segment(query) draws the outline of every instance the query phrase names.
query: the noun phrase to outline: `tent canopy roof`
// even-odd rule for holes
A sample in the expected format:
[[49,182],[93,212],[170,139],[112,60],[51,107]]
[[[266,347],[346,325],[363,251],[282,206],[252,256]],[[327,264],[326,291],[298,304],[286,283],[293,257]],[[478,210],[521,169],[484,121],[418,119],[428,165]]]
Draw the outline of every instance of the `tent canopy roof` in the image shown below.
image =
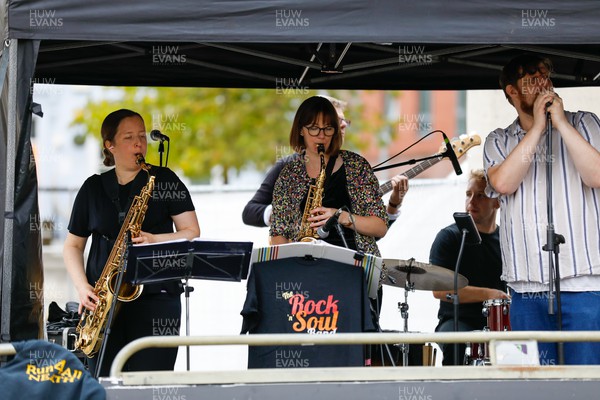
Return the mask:
[[384,90],[498,89],[498,76],[503,65],[511,58],[525,51],[532,51],[552,57],[555,67],[554,82],[556,86],[587,86],[600,83],[600,45],[554,46],[457,45],[453,44],[420,45],[395,43],[385,44],[350,43],[344,44],[298,43],[293,44],[235,43],[130,42],[110,43],[86,42],[54,42],[42,41],[36,71],[36,82],[49,83],[130,86],[164,86],[270,88],[285,91],[300,91],[306,89],[374,89]]
[[401,1],[393,0],[348,0],[336,2],[279,0],[267,2],[263,0],[199,1],[192,0],[150,1],[91,0],[83,3],[79,0],[34,0],[27,2],[8,0],[8,37],[42,40],[36,70],[36,82],[128,86],[255,87],[294,90],[327,88],[338,89],[496,89],[499,70],[508,59],[524,51],[534,51],[551,57],[556,66],[555,85],[560,86],[589,86],[600,82],[600,31],[596,28],[600,14],[600,3],[581,0],[568,2],[550,1],[540,5],[521,1],[499,0],[492,3],[484,0],[466,0],[449,3],[444,0]]

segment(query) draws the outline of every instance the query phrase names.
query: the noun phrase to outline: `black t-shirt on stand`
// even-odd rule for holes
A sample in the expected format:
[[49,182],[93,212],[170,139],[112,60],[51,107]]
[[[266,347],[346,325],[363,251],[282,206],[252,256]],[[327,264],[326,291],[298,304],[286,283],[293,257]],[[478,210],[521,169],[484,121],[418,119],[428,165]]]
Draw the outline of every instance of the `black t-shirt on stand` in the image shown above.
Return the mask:
[[[363,269],[355,266],[325,259],[308,260],[300,257],[292,257],[253,264],[247,287],[248,291],[245,303],[242,311],[243,321],[242,333],[296,333],[329,334],[373,331]],[[363,345],[321,345],[319,346],[249,346],[248,367],[253,368],[324,367],[345,366],[362,366],[364,362]]]

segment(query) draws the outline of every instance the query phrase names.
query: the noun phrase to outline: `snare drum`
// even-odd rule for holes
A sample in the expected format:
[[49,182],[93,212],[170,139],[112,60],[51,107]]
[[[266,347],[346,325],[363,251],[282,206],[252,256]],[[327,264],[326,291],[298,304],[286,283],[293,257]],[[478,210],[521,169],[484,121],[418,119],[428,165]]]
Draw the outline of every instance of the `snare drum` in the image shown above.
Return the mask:
[[483,316],[487,318],[487,326],[490,331],[511,331],[510,318],[510,307],[511,299],[490,299],[483,302],[483,308],[482,310]]

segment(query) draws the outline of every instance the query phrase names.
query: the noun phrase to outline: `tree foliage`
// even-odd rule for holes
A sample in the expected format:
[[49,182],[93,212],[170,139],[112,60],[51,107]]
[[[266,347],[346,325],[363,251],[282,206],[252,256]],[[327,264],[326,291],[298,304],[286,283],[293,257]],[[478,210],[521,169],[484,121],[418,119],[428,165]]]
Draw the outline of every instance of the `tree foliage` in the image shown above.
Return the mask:
[[[220,166],[225,183],[229,173],[236,172],[249,168],[265,169],[275,163],[277,159],[290,153],[289,140],[290,127],[296,110],[304,99],[316,93],[303,93],[303,97],[276,93],[273,89],[178,88],[152,88],[128,87],[111,89],[111,99],[91,100],[76,113],[73,123],[80,131],[79,144],[89,135],[100,136],[100,127],[106,115],[119,108],[128,108],[138,112],[144,117],[147,131],[157,129],[170,137],[169,166],[183,172],[188,177],[198,182],[208,181],[215,166]],[[158,165],[157,143],[149,142],[148,162]],[[330,95],[344,99],[357,94],[349,92],[339,93],[331,92]],[[346,147],[357,148],[361,147],[356,139],[350,139]],[[359,115],[360,107],[353,107],[353,114]],[[358,127],[353,124],[353,130]]]

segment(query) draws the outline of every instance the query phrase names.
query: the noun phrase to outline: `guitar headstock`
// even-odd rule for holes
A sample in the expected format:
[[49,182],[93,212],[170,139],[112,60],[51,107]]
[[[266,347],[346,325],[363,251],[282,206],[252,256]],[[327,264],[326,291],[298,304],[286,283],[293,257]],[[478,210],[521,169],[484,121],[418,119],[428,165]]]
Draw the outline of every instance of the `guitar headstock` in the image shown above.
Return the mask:
[[[471,147],[477,146],[481,144],[481,139],[478,134],[467,135],[465,134],[451,140],[450,143],[457,157],[458,158],[462,157]],[[447,147],[443,143],[439,151],[441,153],[445,152]]]

